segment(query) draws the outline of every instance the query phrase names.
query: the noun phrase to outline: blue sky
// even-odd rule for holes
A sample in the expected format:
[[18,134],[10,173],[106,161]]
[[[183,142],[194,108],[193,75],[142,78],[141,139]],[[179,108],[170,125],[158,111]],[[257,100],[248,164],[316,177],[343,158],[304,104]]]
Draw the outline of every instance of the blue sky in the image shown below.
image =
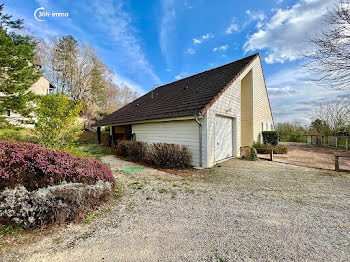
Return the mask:
[[[312,74],[304,69],[301,53],[310,48],[305,36],[315,34],[325,27],[321,16],[333,5],[334,0],[284,0],[256,1],[222,0],[218,1],[188,0],[128,1],[96,0],[4,0],[5,11],[15,17],[24,19],[27,31],[45,39],[70,34],[87,44],[93,45],[105,62],[116,74],[116,82],[125,82],[141,94],[151,90],[156,85],[164,84],[238,59],[256,52],[261,53],[266,80],[275,121],[280,122],[297,120],[307,124],[313,111],[314,105],[343,94],[338,91],[330,90],[319,87],[312,80]],[[34,17],[34,10],[43,6],[47,12],[64,12],[69,13],[68,17],[47,17],[45,21],[39,22]]]

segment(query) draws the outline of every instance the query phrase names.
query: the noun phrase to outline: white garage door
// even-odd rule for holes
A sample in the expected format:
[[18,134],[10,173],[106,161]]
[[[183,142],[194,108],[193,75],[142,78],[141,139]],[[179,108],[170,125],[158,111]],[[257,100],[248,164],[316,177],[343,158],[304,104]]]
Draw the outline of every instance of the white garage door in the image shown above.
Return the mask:
[[217,161],[232,157],[233,148],[232,147],[232,139],[233,135],[232,128],[232,118],[220,116],[216,116],[215,123],[215,161]]

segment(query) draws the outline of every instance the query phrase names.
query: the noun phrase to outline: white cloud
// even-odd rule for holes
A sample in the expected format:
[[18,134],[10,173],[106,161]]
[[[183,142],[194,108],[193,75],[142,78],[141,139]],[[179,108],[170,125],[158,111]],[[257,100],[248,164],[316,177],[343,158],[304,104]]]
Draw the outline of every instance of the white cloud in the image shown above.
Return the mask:
[[193,43],[195,44],[199,44],[203,41],[200,39],[199,39],[193,38]]
[[175,76],[174,78],[177,80],[179,80],[188,76],[190,75],[186,72],[181,72],[181,73]]
[[93,5],[95,17],[94,18],[101,31],[105,33],[106,37],[113,48],[123,53],[125,60],[129,60],[128,63],[132,65],[130,69],[134,72],[142,72],[151,78],[154,83],[161,83],[159,77],[155,74],[142,49],[139,40],[136,36],[135,30],[131,23],[132,23],[132,17],[123,10],[123,4],[115,5],[112,0],[104,1],[104,5],[100,5],[98,1],[96,0]]
[[193,48],[189,48],[186,50],[186,54],[187,53],[191,55],[195,54],[195,50]]
[[205,34],[201,36],[198,38],[193,38],[193,44],[201,44],[203,41],[214,37],[215,36],[211,33],[206,33],[208,34]]
[[170,56],[168,48],[171,40],[171,37],[170,37],[172,33],[175,29],[175,25],[174,21],[176,17],[176,13],[174,3],[175,5],[175,0],[163,0],[162,2],[161,0],[162,10],[162,16],[160,24],[159,43],[161,51],[161,52],[165,58],[168,64],[170,60]]
[[212,35],[214,34],[208,33],[204,35],[202,35],[202,39],[207,39],[215,37]]
[[293,88],[289,86],[284,86],[286,87],[276,88],[269,88],[268,90],[269,94],[273,96],[274,95],[287,95],[296,93],[296,90]]
[[235,32],[239,31],[239,27],[237,23],[236,24],[236,20],[234,17],[231,22],[231,23],[226,30],[226,34],[232,34],[235,30]]
[[191,4],[189,3],[190,2],[185,0],[184,3],[185,10],[186,9],[192,9],[193,8]]
[[224,45],[217,47],[213,48],[213,50],[214,52],[219,51],[224,51],[228,49],[228,45]]
[[261,11],[256,11],[246,10],[246,13],[251,20],[258,20],[262,21],[266,18],[264,13]]
[[225,34],[231,34],[234,32],[242,32],[247,26],[256,21],[258,21],[256,27],[258,28],[262,26],[263,22],[266,18],[266,17],[263,11],[260,10],[256,11],[246,10],[246,17],[244,17],[242,22],[238,23],[236,18],[234,16],[232,19],[230,24],[227,28],[225,32],[227,33]]
[[145,90],[139,85],[133,82],[132,80],[124,78],[120,75],[115,74],[112,80],[113,80],[114,83],[119,86],[125,85],[129,87],[131,89],[137,92],[138,92],[139,95],[142,95],[146,93],[146,90]]
[[290,68],[279,71],[266,78],[266,82],[275,122],[283,122],[296,120],[305,123],[309,122],[314,110],[315,105],[322,101],[327,101],[331,98],[336,97],[344,93],[342,91],[326,89],[317,85],[315,81],[313,81],[314,76],[302,67],[290,67]]
[[[322,19],[327,10],[334,2],[333,0],[300,0],[297,4],[285,9],[277,9],[273,10],[274,14],[268,20],[264,20],[262,16],[257,26],[257,31],[248,37],[248,38],[244,45],[244,51],[267,50],[267,56],[264,60],[268,63],[273,63],[277,62],[282,63],[286,61],[292,61],[301,57],[301,52],[306,50],[308,48],[309,44],[306,38],[307,34],[312,34],[320,31],[324,26]],[[253,14],[248,9],[247,14]]]

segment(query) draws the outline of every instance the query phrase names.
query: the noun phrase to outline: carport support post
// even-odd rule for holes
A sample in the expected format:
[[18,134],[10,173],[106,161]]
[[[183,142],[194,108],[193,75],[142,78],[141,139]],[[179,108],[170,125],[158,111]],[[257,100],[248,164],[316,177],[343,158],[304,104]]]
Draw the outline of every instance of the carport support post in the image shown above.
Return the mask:
[[115,132],[115,126],[111,126],[111,131],[112,141],[111,139],[112,143],[112,147],[115,147],[116,141],[115,142],[116,137]]
[[100,144],[101,142],[101,127],[97,127],[97,143]]

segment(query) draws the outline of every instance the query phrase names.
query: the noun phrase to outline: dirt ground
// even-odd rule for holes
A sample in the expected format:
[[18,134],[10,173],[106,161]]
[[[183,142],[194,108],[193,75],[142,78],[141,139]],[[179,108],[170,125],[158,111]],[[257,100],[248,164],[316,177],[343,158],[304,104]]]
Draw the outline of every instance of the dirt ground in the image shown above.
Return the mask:
[[350,174],[290,165],[266,161],[248,161],[232,159],[208,170],[202,170],[197,174],[187,177],[178,176],[145,167],[140,173],[128,174],[121,171],[125,167],[135,166],[135,163],[124,161],[112,156],[105,156],[102,161],[110,165],[122,189],[122,197],[111,201],[88,218],[85,222],[58,227],[49,234],[31,238],[23,244],[7,251],[0,261],[170,261],[347,261],[349,257],[350,235]]
[[[333,170],[335,169],[335,164],[334,153],[339,152],[343,153],[346,151],[342,151],[303,143],[283,142],[279,143],[288,147],[288,154],[274,154],[274,161],[279,162],[286,163],[308,167],[320,168],[324,169]],[[345,170],[350,171],[350,158],[340,158],[340,168]],[[266,155],[260,155],[267,159],[269,157]],[[350,155],[350,151],[346,154]]]

